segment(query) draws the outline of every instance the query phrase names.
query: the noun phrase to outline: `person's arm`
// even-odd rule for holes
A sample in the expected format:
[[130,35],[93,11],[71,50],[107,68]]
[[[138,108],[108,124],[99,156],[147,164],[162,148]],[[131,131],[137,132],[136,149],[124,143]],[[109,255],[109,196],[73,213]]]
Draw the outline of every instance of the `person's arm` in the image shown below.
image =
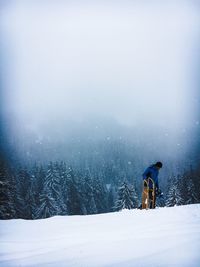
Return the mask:
[[158,191],[159,189],[159,187],[158,176],[157,179],[155,183],[155,185]]
[[155,186],[157,190],[159,190],[159,186],[158,177],[158,172],[155,176],[155,180],[154,183],[155,181]]

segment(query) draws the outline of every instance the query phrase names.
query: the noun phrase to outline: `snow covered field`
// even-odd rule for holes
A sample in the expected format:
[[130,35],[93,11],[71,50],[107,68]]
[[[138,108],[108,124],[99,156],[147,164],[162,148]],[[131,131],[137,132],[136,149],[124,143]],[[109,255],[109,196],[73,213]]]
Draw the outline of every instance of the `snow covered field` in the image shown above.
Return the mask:
[[154,210],[125,210],[121,212],[97,215],[83,216],[59,216],[47,219],[34,221],[16,220],[0,221],[0,267],[25,266],[78,267],[161,267],[200,267],[200,204],[169,208],[161,208]]

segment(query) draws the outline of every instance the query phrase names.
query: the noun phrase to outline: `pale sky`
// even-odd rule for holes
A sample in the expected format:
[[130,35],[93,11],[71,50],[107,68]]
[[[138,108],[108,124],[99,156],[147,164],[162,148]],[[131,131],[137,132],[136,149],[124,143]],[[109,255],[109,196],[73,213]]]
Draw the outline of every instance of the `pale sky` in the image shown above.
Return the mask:
[[5,70],[4,82],[7,107],[13,110],[19,118],[27,117],[30,121],[44,120],[74,118],[85,118],[89,115],[111,117],[123,124],[130,125],[145,124],[150,121],[162,126],[168,124],[169,128],[184,126],[191,117],[193,101],[193,79],[192,72],[199,42],[200,30],[200,21],[198,1],[156,1],[96,1],[45,1],[11,1],[1,6],[1,35],[3,40],[2,47]]

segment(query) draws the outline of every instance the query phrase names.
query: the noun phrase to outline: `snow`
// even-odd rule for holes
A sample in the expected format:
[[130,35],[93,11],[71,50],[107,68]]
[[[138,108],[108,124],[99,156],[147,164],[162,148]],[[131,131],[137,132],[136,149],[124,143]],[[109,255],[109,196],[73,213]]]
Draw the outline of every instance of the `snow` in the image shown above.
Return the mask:
[[77,267],[151,267],[200,267],[200,203],[195,205],[179,206],[171,208],[160,208],[153,210],[124,210],[121,212],[97,215],[79,216],[58,216],[47,219],[31,221],[21,220],[22,219],[14,220],[0,221],[0,267],[26,266]]

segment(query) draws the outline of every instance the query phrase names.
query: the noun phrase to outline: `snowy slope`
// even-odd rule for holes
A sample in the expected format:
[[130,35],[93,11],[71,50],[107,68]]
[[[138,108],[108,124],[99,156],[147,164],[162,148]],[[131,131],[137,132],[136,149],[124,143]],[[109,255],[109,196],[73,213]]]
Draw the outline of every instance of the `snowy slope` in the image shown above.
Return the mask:
[[171,208],[162,208],[154,210],[126,210],[116,213],[86,216],[77,216],[55,217],[43,220],[31,221],[20,220],[0,221],[0,266],[27,266],[76,267],[96,267],[100,266],[111,267],[185,267],[200,267],[200,204],[194,205],[182,206]]

